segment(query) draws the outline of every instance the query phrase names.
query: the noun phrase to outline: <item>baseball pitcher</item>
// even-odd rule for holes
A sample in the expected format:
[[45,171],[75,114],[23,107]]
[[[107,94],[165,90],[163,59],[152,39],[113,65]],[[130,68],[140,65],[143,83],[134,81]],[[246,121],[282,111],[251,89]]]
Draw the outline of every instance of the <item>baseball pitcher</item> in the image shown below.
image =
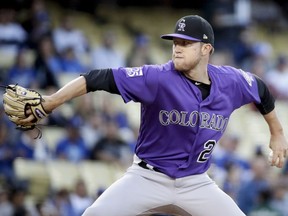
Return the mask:
[[[124,176],[113,184],[84,212],[83,216],[124,216],[147,215],[154,213],[166,213],[184,216],[244,216],[244,214],[230,197],[222,191],[206,173],[211,163],[211,155],[215,146],[225,131],[231,114],[235,110],[248,103],[254,103],[262,114],[270,129],[271,137],[269,146],[273,152],[271,164],[279,168],[283,166],[287,151],[287,142],[281,125],[275,112],[274,99],[263,81],[251,73],[228,66],[218,66],[207,63],[214,50],[214,36],[212,27],[205,19],[196,15],[189,15],[178,20],[173,33],[160,36],[164,39],[173,41],[172,59],[165,64],[157,65],[147,65],[130,68],[121,68],[93,70],[68,83],[54,94],[43,97],[41,104],[44,117],[65,102],[89,92],[101,90],[120,95],[126,103],[132,101],[141,103],[141,124],[133,163]],[[38,122],[34,114],[29,109],[25,109],[25,117],[13,116],[13,112],[9,112],[10,117],[18,126],[33,128]]]

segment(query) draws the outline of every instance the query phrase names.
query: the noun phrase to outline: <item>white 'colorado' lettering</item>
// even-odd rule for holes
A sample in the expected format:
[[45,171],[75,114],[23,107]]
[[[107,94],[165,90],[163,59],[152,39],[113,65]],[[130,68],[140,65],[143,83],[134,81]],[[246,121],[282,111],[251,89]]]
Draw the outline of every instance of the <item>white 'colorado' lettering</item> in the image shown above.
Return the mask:
[[190,112],[190,113],[186,111],[179,111],[174,109],[170,111],[165,110],[161,110],[159,113],[159,120],[160,124],[164,126],[173,125],[178,125],[186,127],[196,127],[197,125],[201,128],[205,128],[213,130],[218,131],[224,132],[227,126],[229,118],[218,114],[213,113],[212,115],[206,112],[202,112],[194,111]]

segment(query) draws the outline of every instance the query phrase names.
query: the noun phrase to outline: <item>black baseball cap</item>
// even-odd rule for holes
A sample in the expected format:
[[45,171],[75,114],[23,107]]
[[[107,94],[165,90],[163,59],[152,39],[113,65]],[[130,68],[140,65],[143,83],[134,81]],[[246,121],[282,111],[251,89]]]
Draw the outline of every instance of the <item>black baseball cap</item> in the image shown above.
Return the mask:
[[177,21],[174,33],[162,35],[161,38],[164,39],[169,40],[173,40],[173,38],[179,38],[188,40],[197,41],[205,43],[210,43],[213,47],[214,45],[214,34],[213,29],[209,22],[203,18],[197,15],[190,15],[183,17]]

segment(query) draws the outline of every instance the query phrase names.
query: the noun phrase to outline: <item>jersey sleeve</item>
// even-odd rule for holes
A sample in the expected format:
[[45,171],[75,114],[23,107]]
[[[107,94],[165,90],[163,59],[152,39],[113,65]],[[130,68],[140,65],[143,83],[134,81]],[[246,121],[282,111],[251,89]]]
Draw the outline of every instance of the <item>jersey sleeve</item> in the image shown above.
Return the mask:
[[125,103],[130,101],[139,102],[144,104],[148,104],[153,102],[156,96],[157,91],[158,87],[158,82],[159,70],[157,67],[150,65],[146,65],[141,67],[123,68],[123,67],[116,69],[112,69],[116,85]]
[[260,112],[260,113],[264,115],[270,113],[273,109],[274,111],[275,105],[275,99],[269,90],[269,89],[262,79],[255,75],[254,76],[257,82],[259,95],[261,101],[259,104],[255,103],[256,106]]
[[250,72],[246,72],[240,69],[236,69],[237,86],[238,92],[238,96],[239,96],[236,101],[236,106],[237,108],[243,105],[250,103],[254,103],[258,104],[262,101],[261,100],[259,95],[258,86],[256,79]]

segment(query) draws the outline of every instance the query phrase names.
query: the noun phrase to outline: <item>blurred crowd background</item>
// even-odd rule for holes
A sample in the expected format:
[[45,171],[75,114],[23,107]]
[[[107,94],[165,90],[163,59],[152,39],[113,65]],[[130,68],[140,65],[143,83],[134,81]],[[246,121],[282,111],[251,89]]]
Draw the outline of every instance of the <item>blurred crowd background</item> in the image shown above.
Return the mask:
[[[283,1],[261,0],[195,0],[191,1],[177,0],[138,1],[126,0],[8,0],[0,0],[0,85],[16,84],[35,89],[44,94],[51,94],[70,80],[92,69],[140,66],[146,64],[161,64],[170,59],[172,44],[159,38],[161,34],[169,33],[174,30],[175,23],[180,17],[190,14],[198,14],[204,17],[213,25],[215,33],[215,50],[210,63],[222,65],[231,65],[256,74],[266,82],[276,99],[277,111],[286,133],[288,129],[288,53],[287,49],[288,27],[288,3]],[[3,111],[3,105],[0,109],[0,216],[78,216],[114,181],[119,178],[131,163],[139,126],[139,105],[134,103],[125,104],[120,97],[103,92],[97,92],[75,99],[56,110],[41,125],[42,139],[34,139],[37,135],[37,130],[23,132],[15,129],[15,125],[9,122]],[[269,131],[263,119],[252,103],[236,111],[232,116],[226,133],[213,152],[213,163],[209,173],[222,189],[232,197],[248,216],[288,216],[288,162],[283,169],[270,167],[267,161],[269,138]]]

